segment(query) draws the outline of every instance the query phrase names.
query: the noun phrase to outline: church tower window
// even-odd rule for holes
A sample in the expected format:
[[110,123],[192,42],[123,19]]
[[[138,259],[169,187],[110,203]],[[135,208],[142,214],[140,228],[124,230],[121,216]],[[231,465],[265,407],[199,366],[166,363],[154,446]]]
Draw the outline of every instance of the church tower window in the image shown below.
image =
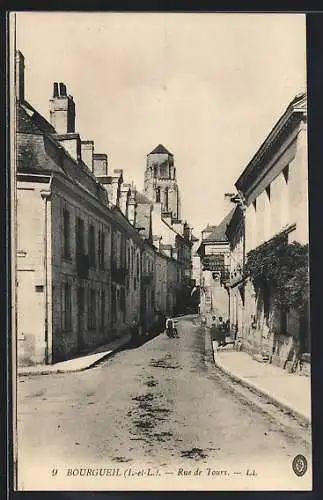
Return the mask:
[[165,191],[165,211],[168,212],[169,196],[168,189],[166,186]]
[[165,179],[169,178],[169,165],[167,160],[162,163],[161,162],[160,169],[160,178],[164,178]]

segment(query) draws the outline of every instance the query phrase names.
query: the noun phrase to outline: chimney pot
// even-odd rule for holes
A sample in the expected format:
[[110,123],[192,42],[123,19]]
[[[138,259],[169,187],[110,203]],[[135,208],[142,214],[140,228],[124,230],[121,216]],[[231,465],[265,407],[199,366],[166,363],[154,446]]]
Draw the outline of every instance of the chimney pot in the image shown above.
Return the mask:
[[64,83],[60,82],[61,83],[54,82],[53,91],[53,96],[50,100],[50,120],[55,129],[57,134],[75,133],[75,104],[73,100],[70,96],[67,96],[66,87]]
[[59,85],[60,92],[60,96],[62,96],[66,97],[67,95],[66,87],[64,83],[60,82]]

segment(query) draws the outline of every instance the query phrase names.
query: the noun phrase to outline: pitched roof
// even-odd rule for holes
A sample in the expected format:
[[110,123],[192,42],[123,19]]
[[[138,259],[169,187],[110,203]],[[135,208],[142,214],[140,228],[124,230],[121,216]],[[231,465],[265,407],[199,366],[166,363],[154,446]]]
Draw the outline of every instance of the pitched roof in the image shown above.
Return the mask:
[[212,225],[208,224],[202,231],[203,232],[210,232],[214,230],[215,230],[216,226],[217,227],[216,225]]
[[[18,103],[17,116],[18,120],[17,129],[17,133],[21,136],[18,140],[17,163],[17,169],[19,173],[33,173],[54,172],[59,173],[84,190],[98,198],[105,206],[107,202],[107,194],[104,188],[97,181],[94,175],[82,160],[77,162],[59,142],[55,130],[49,122],[41,115],[28,103],[25,101]],[[33,136],[32,140],[25,140],[24,136]],[[51,148],[46,149],[48,144],[51,144]],[[78,169],[74,168],[77,163]],[[64,157],[68,161],[63,161]]]
[[159,144],[156,148],[149,153],[150,154],[165,154],[173,156],[162,144]]
[[226,234],[226,229],[232,218],[235,210],[235,206],[224,218],[218,226],[209,226],[207,227],[212,227],[214,228],[211,233],[207,238],[203,239],[203,242],[207,241],[212,242],[227,242],[228,240]]
[[229,241],[231,239],[235,232],[235,231],[239,230],[240,225],[243,220],[243,211],[241,207],[242,206],[236,205],[234,212],[231,218],[231,219],[227,225],[226,232]]
[[36,112],[34,113],[33,109],[28,103],[19,103],[17,111],[17,132],[20,134],[26,134],[35,136],[35,140],[23,142],[18,140],[17,157],[17,169],[19,173],[54,172],[59,172],[65,176],[67,174],[60,164],[51,156],[42,154],[42,150],[37,135],[42,142],[44,137],[57,147],[56,142],[47,131],[49,126],[48,122],[45,122],[45,127],[43,127],[44,122],[42,117]]

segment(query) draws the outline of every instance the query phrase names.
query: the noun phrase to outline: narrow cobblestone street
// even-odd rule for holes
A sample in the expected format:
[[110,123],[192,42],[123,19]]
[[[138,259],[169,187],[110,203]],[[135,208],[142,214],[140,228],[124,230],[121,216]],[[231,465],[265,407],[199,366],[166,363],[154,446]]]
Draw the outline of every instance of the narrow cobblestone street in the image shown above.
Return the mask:
[[[310,447],[295,437],[287,436],[277,424],[239,399],[214,377],[215,367],[205,359],[205,332],[190,316],[179,321],[179,339],[169,339],[164,333],[138,347],[125,349],[94,368],[83,372],[18,378],[18,390],[19,482],[24,489],[41,489],[51,476],[54,489],[139,489],[140,477],[145,476],[145,489],[187,489],[187,481],[195,481],[196,489],[226,489],[226,477],[231,476],[230,489],[240,489],[242,484],[250,489],[257,489],[257,480],[264,480],[267,474],[272,478],[268,488],[306,489],[310,481],[310,471],[301,479],[292,472],[291,462],[295,455],[302,453],[310,461]],[[72,481],[81,471],[67,472],[74,467],[92,468],[97,466],[115,469],[115,477],[91,477],[91,472],[86,474],[82,481]],[[37,463],[37,475],[31,472]],[[194,476],[197,466],[202,472]],[[57,473],[51,474],[56,467]]]

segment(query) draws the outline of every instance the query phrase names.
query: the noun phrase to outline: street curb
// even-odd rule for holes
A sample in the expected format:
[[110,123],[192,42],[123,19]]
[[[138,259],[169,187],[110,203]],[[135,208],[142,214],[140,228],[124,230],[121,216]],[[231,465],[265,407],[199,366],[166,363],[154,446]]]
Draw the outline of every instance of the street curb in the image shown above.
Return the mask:
[[295,418],[308,426],[312,425],[311,424],[311,419],[306,415],[299,411],[294,409],[287,403],[278,398],[273,397],[270,393],[259,387],[258,385],[246,380],[245,378],[237,376],[232,372],[219,364],[216,360],[215,353],[213,347],[213,343],[212,341],[213,357],[215,366],[221,371],[225,374],[229,376],[232,380],[249,389],[259,395],[266,398],[270,402],[281,409],[288,412]]
[[18,377],[36,375],[34,376],[41,375],[57,374],[66,373],[72,373],[81,372],[93,368],[106,359],[112,356],[118,352],[127,345],[129,344],[130,340],[127,339],[124,343],[109,352],[102,353],[102,356],[86,365],[79,368],[55,368],[55,365],[49,365],[45,368],[42,368],[38,371],[33,371],[28,367],[18,370],[17,373]]

